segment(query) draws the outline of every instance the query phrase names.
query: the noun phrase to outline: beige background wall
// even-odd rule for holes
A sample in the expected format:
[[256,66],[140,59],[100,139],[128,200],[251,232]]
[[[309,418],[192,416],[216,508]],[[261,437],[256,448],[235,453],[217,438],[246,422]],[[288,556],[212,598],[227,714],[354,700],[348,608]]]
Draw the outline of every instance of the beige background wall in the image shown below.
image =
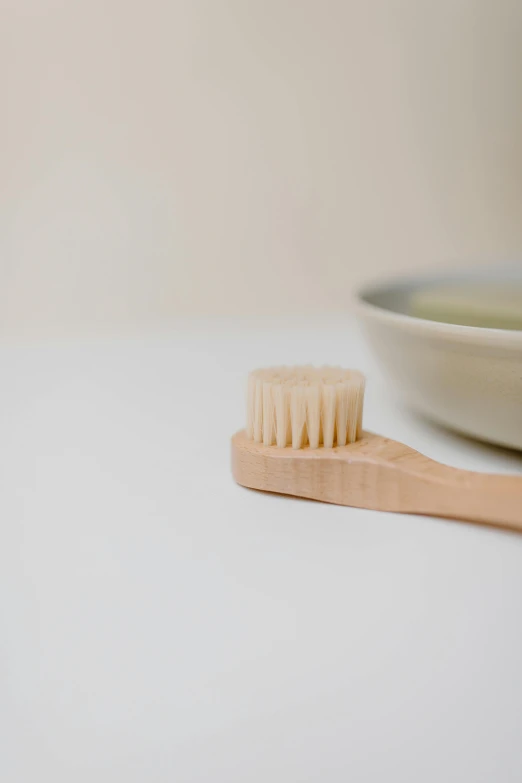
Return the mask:
[[351,288],[363,278],[455,262],[469,264],[522,256],[522,3],[518,0],[77,0],[3,0],[0,6],[0,91],[3,114],[0,126],[0,333],[96,329],[168,318],[183,313],[272,312],[341,309]]

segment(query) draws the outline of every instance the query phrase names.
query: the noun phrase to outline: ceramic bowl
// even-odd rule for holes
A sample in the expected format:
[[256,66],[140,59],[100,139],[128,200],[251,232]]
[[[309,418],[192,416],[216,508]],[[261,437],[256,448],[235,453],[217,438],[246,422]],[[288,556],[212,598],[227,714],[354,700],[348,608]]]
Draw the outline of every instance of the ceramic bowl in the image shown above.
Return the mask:
[[[430,285],[440,285],[463,279],[447,276],[428,279],[406,280],[367,286],[357,295],[357,310],[366,336],[388,379],[412,408],[445,426],[467,435],[499,445],[522,450],[522,331],[456,325],[422,319],[408,314],[412,294]],[[479,279],[495,282],[522,281],[522,268],[499,275],[479,275]]]

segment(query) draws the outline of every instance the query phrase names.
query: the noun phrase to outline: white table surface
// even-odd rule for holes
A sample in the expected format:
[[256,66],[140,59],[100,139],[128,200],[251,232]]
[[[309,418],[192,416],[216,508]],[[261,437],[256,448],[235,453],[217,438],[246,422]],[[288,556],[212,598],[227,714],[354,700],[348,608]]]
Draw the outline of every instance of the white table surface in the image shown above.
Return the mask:
[[435,458],[466,468],[522,473],[522,458],[439,430],[402,409],[387,391],[350,320],[310,320],[302,323],[192,322],[160,335],[1,345],[0,500],[0,779],[8,783],[105,781],[243,783],[321,781],[521,783],[522,771],[522,536],[450,521],[374,513],[254,493],[235,486],[229,474],[229,436],[243,424],[243,382],[248,368],[269,363],[309,361],[339,363],[364,369],[369,377],[365,426],[404,441]]

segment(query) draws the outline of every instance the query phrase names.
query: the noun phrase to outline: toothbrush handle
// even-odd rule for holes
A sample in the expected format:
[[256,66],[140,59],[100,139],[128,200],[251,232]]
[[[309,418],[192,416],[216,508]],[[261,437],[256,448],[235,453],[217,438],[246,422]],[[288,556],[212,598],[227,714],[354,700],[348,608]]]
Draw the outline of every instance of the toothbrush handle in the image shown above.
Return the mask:
[[369,471],[366,480],[368,492],[373,488],[375,495],[370,507],[386,510],[437,516],[506,527],[522,531],[522,475],[495,475],[464,470],[441,464],[400,443],[365,433],[370,440],[373,456],[367,455],[366,467]]
[[522,532],[522,476],[482,474],[451,468],[435,463],[432,475],[421,476],[405,471],[399,480],[403,493],[396,509],[409,513],[418,513],[512,528]]
[[466,471],[441,464],[400,443],[369,432],[363,432],[361,439],[345,447],[309,449],[278,448],[255,443],[240,431],[232,438],[232,472],[238,484],[256,489],[307,498],[342,505],[385,511],[429,515],[481,523],[522,531],[522,475],[493,475]]

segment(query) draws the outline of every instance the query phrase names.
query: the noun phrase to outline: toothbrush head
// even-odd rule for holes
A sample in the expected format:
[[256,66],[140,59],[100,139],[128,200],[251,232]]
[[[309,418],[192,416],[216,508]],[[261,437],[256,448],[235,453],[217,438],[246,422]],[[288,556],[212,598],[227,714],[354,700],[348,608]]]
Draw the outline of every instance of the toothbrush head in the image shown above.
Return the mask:
[[255,370],[250,373],[248,380],[246,433],[249,439],[267,446],[275,445],[280,448],[290,446],[295,449],[341,446],[354,442],[361,437],[365,378],[359,371],[343,369],[338,367],[281,366]]

